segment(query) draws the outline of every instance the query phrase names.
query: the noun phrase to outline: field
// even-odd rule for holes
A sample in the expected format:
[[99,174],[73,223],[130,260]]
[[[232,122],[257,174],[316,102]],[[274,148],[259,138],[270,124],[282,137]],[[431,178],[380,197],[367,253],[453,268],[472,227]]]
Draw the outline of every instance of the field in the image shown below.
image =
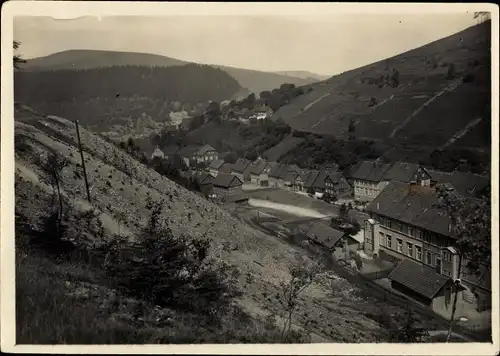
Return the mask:
[[[304,131],[332,135],[346,140],[348,133],[348,126],[351,119],[356,122],[354,135],[361,138],[388,141],[392,132],[398,127],[394,140],[396,144],[410,143],[414,145],[435,146],[443,144],[477,117],[490,115],[488,108],[490,97],[490,22],[485,22],[456,34],[391,58],[343,73],[322,82],[304,87],[306,94],[278,110],[274,116],[282,118],[295,129]],[[487,147],[488,142],[483,140],[481,136],[471,132],[474,138],[465,137],[453,145],[460,146],[462,142],[474,141],[475,146]],[[397,85],[390,85],[394,71],[398,72]],[[442,94],[424,108],[423,104],[438,94]],[[450,92],[441,93],[448,85]],[[452,65],[454,74],[448,78]],[[376,106],[370,105],[372,100],[376,101]]]

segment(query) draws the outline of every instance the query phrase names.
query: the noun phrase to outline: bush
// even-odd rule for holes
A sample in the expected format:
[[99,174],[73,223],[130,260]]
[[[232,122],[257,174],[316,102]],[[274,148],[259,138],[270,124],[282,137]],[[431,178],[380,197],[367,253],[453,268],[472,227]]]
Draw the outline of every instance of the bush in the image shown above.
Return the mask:
[[152,209],[148,226],[143,230],[134,243],[127,246],[113,248],[106,269],[115,282],[117,287],[125,293],[139,298],[155,305],[164,306],[174,306],[208,315],[212,321],[219,321],[231,305],[232,299],[239,294],[234,284],[236,273],[231,267],[222,263],[216,263],[207,257],[211,242],[206,238],[190,238],[184,235],[175,236],[167,225],[160,220],[162,209],[161,203],[154,203]]

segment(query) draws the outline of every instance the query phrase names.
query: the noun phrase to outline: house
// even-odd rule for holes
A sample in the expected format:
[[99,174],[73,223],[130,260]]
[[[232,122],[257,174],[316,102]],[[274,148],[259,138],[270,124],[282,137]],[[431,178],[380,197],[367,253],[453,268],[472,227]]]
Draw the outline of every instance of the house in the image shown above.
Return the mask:
[[320,174],[320,172],[318,171],[309,171],[306,179],[303,186],[305,192],[310,193],[310,192],[314,192],[314,184]]
[[209,173],[205,172],[195,172],[192,177],[198,185],[198,188],[199,186],[201,192],[206,196],[210,196],[213,192],[213,187],[212,183],[215,178],[214,176]]
[[[445,212],[437,208],[438,197],[435,186],[429,186],[425,181],[418,180],[408,183],[391,181],[367,207],[366,211],[370,214],[370,218],[365,223],[365,234],[364,249],[366,254],[380,255],[384,254],[398,260],[409,260],[419,265],[427,266],[420,275],[424,279],[426,271],[433,270],[436,274],[444,276],[452,280],[461,279],[460,299],[476,307],[487,308],[491,297],[491,286],[487,285],[488,278],[475,278],[463,268],[462,273],[458,276],[458,255],[453,246],[454,242],[451,226],[451,221]],[[449,318],[450,308],[438,311]],[[417,278],[411,276],[405,278]]]
[[238,177],[242,182],[246,182],[245,176],[245,172],[247,169],[252,163],[249,159],[239,158],[233,165],[231,174],[232,174]]
[[216,150],[212,146],[208,145],[189,145],[179,149],[178,153],[184,161],[188,167],[197,166],[207,166],[213,161],[218,159],[218,154]]
[[293,168],[292,168],[287,165],[283,164],[275,164],[270,170],[268,175],[269,181],[269,187],[279,188],[283,189],[285,187],[284,178],[289,171],[293,170]]
[[178,153],[179,149],[179,146],[175,145],[169,145],[165,147],[162,150],[165,159],[171,159],[174,155]]
[[263,159],[260,158],[254,162],[252,166],[252,168],[250,172],[250,178],[252,183],[258,185],[264,185],[268,184],[268,174],[272,166],[270,163]]
[[321,222],[316,222],[313,226],[306,234],[306,238],[312,242],[333,251],[337,245],[338,246],[344,236],[344,232],[333,228]]
[[185,117],[187,118],[183,118],[181,123],[177,125],[180,130],[188,131],[191,129],[191,125],[193,121],[193,117]]
[[431,177],[431,184],[447,183],[459,194],[468,198],[476,198],[490,183],[490,178],[486,176],[471,173],[467,173],[456,171],[450,173],[433,170],[428,170],[428,172]]
[[307,170],[303,170],[299,172],[299,173],[295,178],[294,184],[293,186],[293,190],[297,192],[304,192],[306,191],[305,186],[305,184],[311,172]]
[[164,159],[165,157],[165,155],[163,151],[157,146],[153,152],[150,157],[150,160],[154,160],[152,159],[157,158]]
[[218,197],[222,197],[233,194],[242,193],[242,186],[243,182],[237,177],[233,175],[225,173],[219,173],[216,177],[215,177],[211,183],[213,187],[213,193]]
[[325,177],[324,182],[325,188],[324,192],[329,194],[338,198],[345,198],[351,195],[351,187],[347,180],[341,172],[333,172],[335,173],[330,173]]
[[290,190],[294,190],[295,183],[298,176],[299,176],[299,171],[301,170],[291,170],[284,176],[283,181],[284,189]]
[[416,164],[403,162],[396,162],[388,169],[384,175],[383,179],[386,181],[396,181],[405,183],[409,183],[416,180],[424,181],[425,185],[430,185],[431,176],[425,168]]
[[368,202],[373,200],[382,190],[388,183],[384,178],[387,171],[391,168],[391,164],[382,163],[375,161],[362,161],[355,166],[351,171],[350,176],[354,189],[354,197],[356,200]]
[[226,162],[219,167],[218,172],[219,173],[231,174],[232,170],[233,164]]
[[219,172],[219,170],[224,163],[226,163],[222,160],[215,160],[211,162],[207,168],[208,172],[214,177],[216,177]]

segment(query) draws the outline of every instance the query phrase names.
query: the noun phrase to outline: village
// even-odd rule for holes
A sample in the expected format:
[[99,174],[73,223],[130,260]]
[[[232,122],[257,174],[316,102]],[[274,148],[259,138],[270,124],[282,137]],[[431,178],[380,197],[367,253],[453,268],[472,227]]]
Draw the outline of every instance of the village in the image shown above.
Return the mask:
[[458,254],[452,246],[451,222],[436,205],[437,200],[436,187],[442,187],[468,199],[478,199],[490,182],[485,176],[457,171],[443,172],[424,168],[416,164],[401,162],[392,164],[375,161],[361,161],[346,172],[331,170],[306,170],[297,166],[271,162],[259,157],[253,162],[242,157],[232,164],[220,159],[220,154],[210,145],[192,145],[173,151],[155,149],[150,158],[170,159],[177,154],[189,168],[184,174],[195,180],[206,198],[218,203],[243,220],[269,234],[308,245],[327,253],[347,270],[359,274],[393,293],[404,297],[446,319],[450,318],[454,291],[453,286],[456,280],[461,281],[456,312],[462,326],[480,329],[491,321],[491,278],[486,272],[481,276],[467,272],[465,267],[458,276]]

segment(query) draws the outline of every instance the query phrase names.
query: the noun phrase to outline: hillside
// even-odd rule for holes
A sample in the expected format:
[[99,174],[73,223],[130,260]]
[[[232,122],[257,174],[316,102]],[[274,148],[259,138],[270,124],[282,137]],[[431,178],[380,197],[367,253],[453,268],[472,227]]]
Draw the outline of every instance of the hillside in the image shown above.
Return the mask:
[[192,64],[182,66],[168,67],[122,66],[76,70],[63,70],[15,73],[15,99],[42,111],[73,119],[80,119],[82,124],[96,131],[108,131],[115,125],[135,125],[139,117],[145,117],[161,123],[167,120],[171,111],[177,111],[182,108],[188,112],[202,111],[209,101],[221,101],[241,91],[241,87],[235,79],[220,69]]
[[[188,64],[188,62],[164,56],[152,54],[114,51],[88,50],[69,50],[42,57],[29,59],[28,61],[22,68],[27,71],[34,71],[64,69],[88,69],[115,66],[128,66],[132,65],[143,66],[178,66]],[[264,90],[271,90],[278,87],[284,83],[290,83],[298,86],[312,83],[318,80],[314,77],[310,78],[305,78],[302,76],[297,76],[267,72],[243,69],[217,65],[213,65],[213,67],[219,67],[236,79],[241,86],[257,94]]]
[[284,75],[296,77],[304,79],[318,81],[322,81],[327,79],[331,76],[326,75],[322,75],[314,73],[307,71],[277,71],[276,73],[281,74],[279,75]]
[[[279,295],[280,284],[290,279],[290,268],[309,256],[302,248],[254,229],[221,207],[185,189],[138,162],[129,155],[104,139],[81,128],[81,136],[92,201],[87,203],[74,124],[61,118],[41,114],[18,103],[15,108],[16,217],[18,332],[18,343],[98,343],[281,342],[276,328],[284,314]],[[49,151],[66,158],[69,164],[61,170],[60,181],[67,238],[92,256],[94,252],[106,249],[107,242],[116,240],[115,233],[126,238],[116,246],[126,256],[134,251],[126,248],[130,243],[142,243],[147,236],[142,232],[154,212],[150,200],[161,202],[165,211],[158,219],[167,224],[175,236],[183,234],[189,238],[206,237],[211,244],[207,254],[216,264],[227,263],[235,272],[227,279],[242,292],[235,296],[233,313],[224,314],[219,324],[201,311],[169,304],[154,308],[135,294],[131,296],[114,285],[117,274],[108,275],[106,259],[86,262],[76,255],[71,260],[56,260],[29,244],[35,229],[41,229],[39,218],[46,217],[58,202],[43,163]],[[370,342],[387,339],[387,330],[372,319],[378,312],[373,300],[359,297],[359,290],[344,279],[321,277],[306,290],[299,300],[300,310],[294,319],[294,327],[311,335],[313,342]],[[149,317],[134,319],[133,310],[138,304]],[[125,276],[133,276],[140,260],[133,259],[133,264],[127,268]],[[275,315],[277,324],[264,323],[264,317]],[[180,301],[186,302],[195,295],[187,294]],[[36,306],[29,300],[37,300]]]
[[[465,146],[486,147],[489,143],[489,134],[491,111],[490,56],[491,26],[489,21],[424,46],[378,62],[340,74],[324,81],[306,86],[306,94],[297,98],[276,112],[274,116],[283,119],[295,129],[309,132],[332,135],[345,139],[350,136],[387,143],[406,144],[422,147],[460,148]],[[354,127],[349,131],[349,124]]]

